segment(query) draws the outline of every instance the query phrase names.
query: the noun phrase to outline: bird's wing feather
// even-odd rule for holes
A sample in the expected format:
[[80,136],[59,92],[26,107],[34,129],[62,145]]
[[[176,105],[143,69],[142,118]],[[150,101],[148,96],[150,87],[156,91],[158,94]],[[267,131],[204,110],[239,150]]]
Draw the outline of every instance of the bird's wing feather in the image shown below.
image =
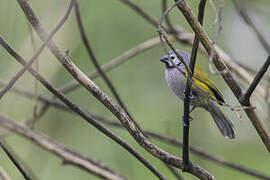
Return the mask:
[[195,82],[195,83],[199,83],[197,82],[196,81],[196,80],[200,81],[201,84],[202,83],[206,85],[213,93],[215,97],[218,101],[224,102],[224,101],[223,97],[221,93],[214,84],[208,76],[206,72],[201,68],[199,66],[195,66],[194,75],[193,77],[195,78]]

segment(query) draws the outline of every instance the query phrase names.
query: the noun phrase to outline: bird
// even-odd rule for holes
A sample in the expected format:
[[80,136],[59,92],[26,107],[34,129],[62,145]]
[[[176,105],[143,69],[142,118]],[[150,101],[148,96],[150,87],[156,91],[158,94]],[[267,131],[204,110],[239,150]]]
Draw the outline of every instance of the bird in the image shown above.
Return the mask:
[[[214,84],[208,76],[206,72],[199,66],[195,64],[194,72],[192,80],[193,80],[190,97],[190,105],[192,106],[191,111],[198,107],[199,108],[203,108],[208,111],[211,115],[222,135],[231,139],[234,139],[235,137],[234,127],[230,120],[224,115],[220,108],[225,102],[223,97],[221,93]],[[170,89],[179,99],[184,100],[185,94],[185,90],[187,79],[187,74],[188,74],[184,65],[174,52],[170,51],[167,55],[161,57],[160,61],[165,63],[165,78]],[[184,51],[176,50],[188,66],[190,62],[190,54]]]

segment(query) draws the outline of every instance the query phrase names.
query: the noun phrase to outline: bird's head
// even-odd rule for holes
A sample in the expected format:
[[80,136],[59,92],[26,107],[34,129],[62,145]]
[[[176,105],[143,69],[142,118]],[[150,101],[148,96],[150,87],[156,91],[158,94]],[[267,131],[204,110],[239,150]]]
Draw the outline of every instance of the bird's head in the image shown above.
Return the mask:
[[[168,55],[163,56],[160,60],[161,62],[165,63],[166,69],[170,69],[175,68],[174,65],[177,66],[182,69],[183,67],[184,69],[184,66],[173,51],[170,51]],[[190,54],[186,52],[178,50],[177,51],[181,56],[186,63],[189,64],[190,58]]]

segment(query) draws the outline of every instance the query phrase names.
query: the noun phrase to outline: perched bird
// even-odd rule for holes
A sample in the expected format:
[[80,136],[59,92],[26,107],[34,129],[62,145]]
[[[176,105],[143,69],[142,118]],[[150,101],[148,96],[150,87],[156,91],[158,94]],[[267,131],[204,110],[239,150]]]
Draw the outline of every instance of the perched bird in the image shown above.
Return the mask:
[[[193,80],[193,84],[191,89],[190,102],[191,106],[193,106],[192,110],[196,107],[200,107],[206,109],[211,115],[219,129],[222,134],[226,137],[233,139],[235,136],[233,125],[225,116],[219,108],[224,102],[222,95],[211,80],[203,69],[196,65],[194,71]],[[165,64],[166,69],[165,72],[165,77],[169,88],[173,91],[176,96],[182,100],[184,99],[185,93],[184,93],[187,80],[187,72],[183,63],[181,62],[172,50],[168,55],[164,56],[159,60]],[[186,52],[178,50],[179,53],[185,62],[189,65],[190,59],[190,54]]]

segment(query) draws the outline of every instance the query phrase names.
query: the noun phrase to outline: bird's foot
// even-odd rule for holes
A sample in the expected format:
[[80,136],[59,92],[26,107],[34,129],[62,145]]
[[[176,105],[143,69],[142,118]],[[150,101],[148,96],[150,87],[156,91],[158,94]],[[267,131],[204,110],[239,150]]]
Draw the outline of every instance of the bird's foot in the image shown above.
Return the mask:
[[[183,126],[187,126],[187,125],[184,120],[184,116],[182,116],[182,122]],[[189,122],[193,120],[193,119],[190,115],[189,118]]]

